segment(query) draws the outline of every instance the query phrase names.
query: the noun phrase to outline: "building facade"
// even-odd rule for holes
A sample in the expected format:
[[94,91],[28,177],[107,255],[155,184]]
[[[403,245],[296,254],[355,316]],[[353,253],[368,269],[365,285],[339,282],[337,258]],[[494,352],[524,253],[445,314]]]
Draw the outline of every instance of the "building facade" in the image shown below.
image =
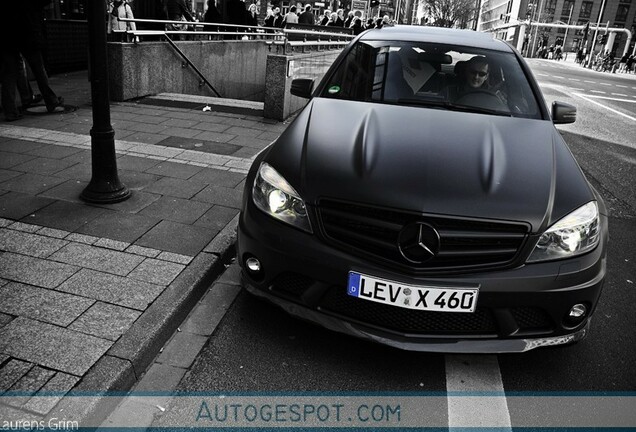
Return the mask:
[[[565,52],[573,52],[583,47],[584,31],[579,29],[540,27],[536,28],[528,26],[525,34],[521,35],[519,24],[523,22],[582,25],[589,23],[592,27],[587,39],[587,48],[591,50],[594,34],[594,28],[599,20],[599,15],[603,6],[597,40],[600,41],[600,37],[607,33],[607,41],[605,45],[597,42],[596,51],[601,49],[608,50],[618,56],[622,55],[628,42],[627,33],[620,31],[614,31],[610,29],[627,29],[633,34],[627,48],[629,53],[633,53],[634,37],[636,30],[636,0],[482,0],[478,26],[478,30],[495,33],[495,37],[512,42],[516,46],[521,46],[523,54],[532,55],[539,46],[563,45]],[[518,45],[520,35],[524,40]]]

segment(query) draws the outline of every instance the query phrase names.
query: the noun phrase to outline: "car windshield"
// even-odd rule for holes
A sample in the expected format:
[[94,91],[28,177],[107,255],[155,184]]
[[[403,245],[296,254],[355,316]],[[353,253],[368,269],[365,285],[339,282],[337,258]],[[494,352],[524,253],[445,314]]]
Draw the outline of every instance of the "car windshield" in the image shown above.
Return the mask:
[[426,107],[541,119],[538,104],[519,63],[513,53],[508,53],[453,45],[416,42],[358,41],[328,80],[321,96],[327,98]]

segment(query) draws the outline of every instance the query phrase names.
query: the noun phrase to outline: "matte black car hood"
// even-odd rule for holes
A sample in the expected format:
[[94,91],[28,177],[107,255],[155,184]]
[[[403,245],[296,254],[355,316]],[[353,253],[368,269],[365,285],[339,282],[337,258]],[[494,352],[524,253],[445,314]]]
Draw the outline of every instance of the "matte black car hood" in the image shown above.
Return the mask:
[[334,198],[355,202],[428,213],[527,222],[535,233],[581,205],[593,199],[593,195],[578,166],[551,122],[545,121],[442,110],[314,98],[272,148],[266,158],[297,190],[309,205],[314,205],[322,198]]

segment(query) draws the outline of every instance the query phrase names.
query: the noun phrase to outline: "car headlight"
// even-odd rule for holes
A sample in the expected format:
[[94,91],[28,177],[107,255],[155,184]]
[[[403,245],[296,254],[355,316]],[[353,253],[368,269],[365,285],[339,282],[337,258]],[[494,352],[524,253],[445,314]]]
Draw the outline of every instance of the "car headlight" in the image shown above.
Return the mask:
[[263,162],[260,166],[254,182],[252,194],[253,200],[255,204],[259,209],[273,217],[300,229],[311,233],[312,231],[304,202],[292,186],[273,168],[268,164]]
[[543,233],[533,251],[526,262],[533,262],[568,258],[585,253],[596,247],[599,242],[599,215],[597,203],[592,201],[572,212],[560,220]]

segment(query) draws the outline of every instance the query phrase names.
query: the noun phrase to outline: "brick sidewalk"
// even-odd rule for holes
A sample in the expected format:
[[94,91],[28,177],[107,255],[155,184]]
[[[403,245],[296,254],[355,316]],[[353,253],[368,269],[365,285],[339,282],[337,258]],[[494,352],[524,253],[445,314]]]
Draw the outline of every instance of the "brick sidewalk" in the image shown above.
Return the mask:
[[[90,205],[78,199],[91,177],[90,129],[93,125],[86,71],[52,78],[52,87],[78,110],[62,114],[30,115],[11,123],[0,123],[0,392],[19,391],[23,399],[0,399],[0,418],[41,419],[60,409],[55,407],[67,391],[126,390],[139,380],[165,342],[233,255],[233,244],[245,175],[253,157],[279,135],[286,125],[256,116],[117,102],[110,107],[115,132],[119,178],[132,192],[131,199],[112,205]],[[93,415],[98,402],[81,407],[78,417]],[[57,398],[42,398],[40,393],[56,391]]]

